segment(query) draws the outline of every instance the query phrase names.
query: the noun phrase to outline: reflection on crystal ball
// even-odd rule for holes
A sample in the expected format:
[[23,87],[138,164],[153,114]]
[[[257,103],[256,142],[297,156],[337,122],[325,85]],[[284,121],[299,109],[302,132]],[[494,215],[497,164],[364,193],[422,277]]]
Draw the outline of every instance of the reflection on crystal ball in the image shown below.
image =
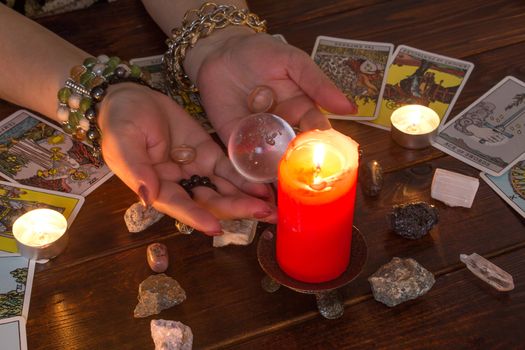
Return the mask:
[[249,116],[241,120],[233,130],[228,143],[228,156],[239,173],[249,180],[255,182],[274,182],[277,178],[278,164],[289,143],[295,136],[293,129],[288,123],[278,116],[268,113],[257,113]]

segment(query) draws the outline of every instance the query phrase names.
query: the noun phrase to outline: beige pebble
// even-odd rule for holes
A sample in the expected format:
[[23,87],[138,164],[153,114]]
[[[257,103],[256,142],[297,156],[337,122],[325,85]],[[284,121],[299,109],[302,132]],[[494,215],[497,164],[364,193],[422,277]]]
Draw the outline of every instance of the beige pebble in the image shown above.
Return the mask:
[[159,273],[165,272],[167,269],[169,264],[168,251],[166,245],[159,243],[151,243],[147,248],[147,260],[148,264],[153,271]]

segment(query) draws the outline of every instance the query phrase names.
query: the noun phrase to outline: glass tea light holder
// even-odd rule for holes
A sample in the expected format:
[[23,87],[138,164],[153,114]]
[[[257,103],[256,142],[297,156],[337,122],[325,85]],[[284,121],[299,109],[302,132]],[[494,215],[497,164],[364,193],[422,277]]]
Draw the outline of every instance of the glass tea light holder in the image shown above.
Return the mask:
[[401,146],[408,149],[422,149],[430,146],[432,138],[436,135],[440,120],[439,116],[435,111],[428,107],[420,105],[405,105],[395,110],[391,116],[391,136],[394,141]]
[[345,135],[338,132],[333,129],[304,132],[292,140],[279,164],[278,173],[278,217],[276,247],[276,259],[281,269],[289,276],[299,281],[311,283],[321,283],[335,279],[346,270],[350,262],[354,210],[359,156],[357,143]]
[[47,259],[54,258],[64,250],[68,242],[67,227],[67,220],[62,214],[54,210],[44,208],[40,208],[28,212],[19,217],[14,223],[12,229],[20,254],[28,259],[35,259],[43,262]]

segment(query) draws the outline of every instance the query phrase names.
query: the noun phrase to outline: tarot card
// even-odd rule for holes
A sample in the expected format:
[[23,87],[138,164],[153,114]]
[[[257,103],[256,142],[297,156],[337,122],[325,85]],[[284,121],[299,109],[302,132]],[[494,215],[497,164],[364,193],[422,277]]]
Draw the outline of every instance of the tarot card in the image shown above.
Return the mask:
[[494,176],[500,176],[515,164],[525,152],[525,83],[513,77],[506,77],[490,90],[450,121],[446,123],[432,142],[433,146],[474,167]]
[[19,316],[23,317],[27,319],[35,266],[35,261],[27,259],[23,257],[0,257],[0,319],[2,319]]
[[25,110],[19,110],[0,122],[0,176],[10,181],[30,186],[86,196],[112,176],[113,174],[107,166],[91,155],[90,146],[82,142],[75,140],[65,133],[57,126]]
[[66,218],[69,226],[71,225],[84,202],[84,198],[78,195],[68,194],[16,184],[0,181],[0,206],[1,210],[0,219],[0,251],[11,253],[16,253],[18,250],[12,231],[12,226],[14,222],[18,217],[31,210],[39,208],[47,208],[55,210],[63,214]]
[[163,55],[158,55],[141,58],[135,58],[129,61],[131,63],[146,69],[151,73],[153,84],[153,86],[168,94],[194,118],[199,122],[208,133],[213,133],[214,129],[208,119],[200,100],[200,95],[197,93],[191,93],[183,91],[173,91],[169,89],[165,78],[163,60]]
[[323,36],[318,36],[311,56],[314,61],[345,95],[357,105],[359,111],[354,115],[335,115],[323,110],[330,118],[352,120],[371,120],[377,117],[379,110],[379,102],[383,93],[386,68],[393,49],[393,44],[342,39]]
[[501,197],[525,219],[525,159],[517,163],[508,170],[508,171],[497,177],[481,172],[480,177]]
[[157,56],[152,56],[140,58],[135,58],[130,60],[130,63],[138,66],[146,70],[150,73],[153,87],[162,91],[166,93],[166,83],[164,71],[163,66],[163,55],[155,55]]
[[384,129],[390,130],[390,118],[393,111],[403,105],[414,104],[424,105],[432,109],[439,115],[442,125],[452,109],[474,67],[472,63],[424,51],[407,46],[401,45],[396,50],[389,64],[385,87],[380,104],[379,116],[373,121],[367,124]]
[[273,34],[272,36],[277,39],[281,40],[283,43],[287,44],[287,42],[285,38],[282,34]]
[[0,320],[0,332],[1,346],[2,350],[27,350],[26,325],[26,320],[22,317],[11,317],[13,318],[4,319]]

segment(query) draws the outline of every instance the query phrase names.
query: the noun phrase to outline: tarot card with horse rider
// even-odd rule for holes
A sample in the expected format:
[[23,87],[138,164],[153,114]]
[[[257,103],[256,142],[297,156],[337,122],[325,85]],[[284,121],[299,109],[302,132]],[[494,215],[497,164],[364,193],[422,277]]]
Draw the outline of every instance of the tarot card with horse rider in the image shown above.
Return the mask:
[[407,46],[401,45],[396,50],[389,64],[385,87],[380,104],[379,116],[373,121],[366,124],[389,130],[391,113],[396,109],[404,105],[415,104],[426,106],[432,109],[438,114],[443,125],[453,107],[474,67],[472,63],[428,52]]
[[113,175],[110,169],[101,161],[92,155],[90,146],[73,138],[64,132],[57,126],[25,110],[19,110],[0,122],[0,176],[12,182],[45,189],[86,196]]
[[358,109],[357,113],[353,115],[335,115],[327,111],[323,111],[329,118],[352,120],[372,120],[377,117],[379,110],[379,102],[383,93],[385,76],[387,64],[393,50],[393,45],[388,43],[371,42],[336,38],[323,36],[318,36],[311,57],[321,69],[349,99],[354,102]]
[[525,156],[525,83],[509,75],[449,122],[444,125],[433,142],[433,146],[492,176],[500,176]]

